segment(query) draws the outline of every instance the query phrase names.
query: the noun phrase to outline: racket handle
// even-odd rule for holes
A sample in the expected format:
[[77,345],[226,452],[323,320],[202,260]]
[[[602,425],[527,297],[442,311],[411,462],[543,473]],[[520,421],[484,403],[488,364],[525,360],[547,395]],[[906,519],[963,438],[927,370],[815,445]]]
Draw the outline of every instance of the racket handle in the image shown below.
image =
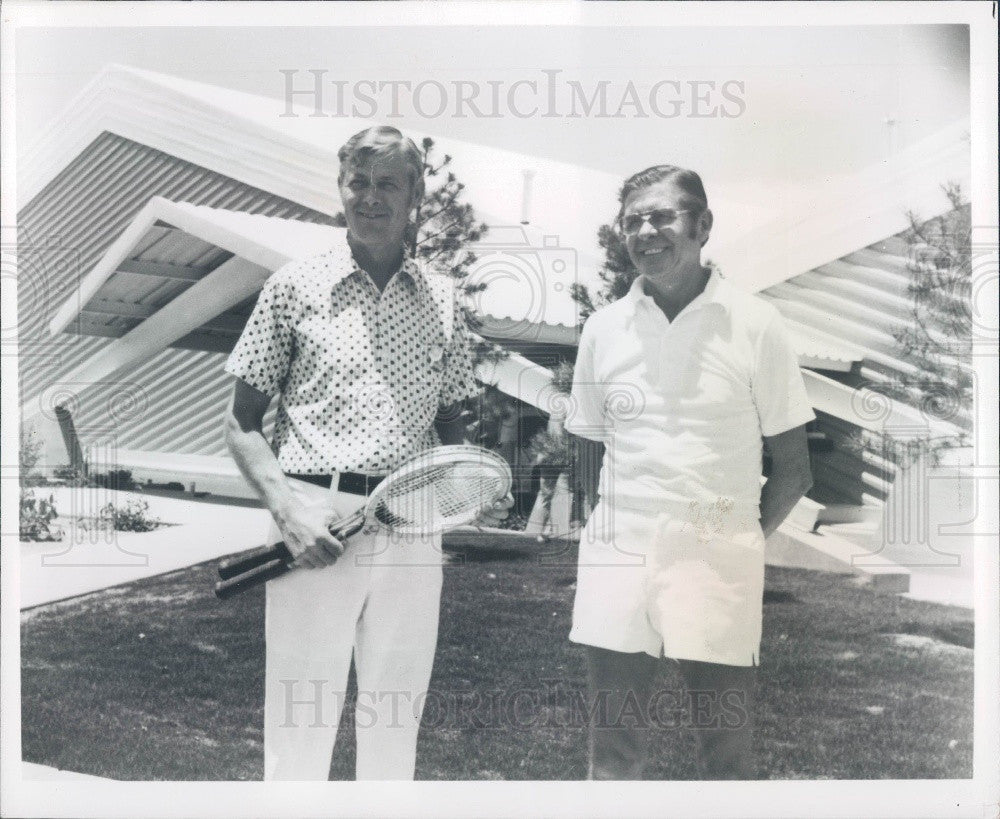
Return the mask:
[[[270,546],[262,546],[221,562],[218,568],[218,574],[221,580],[229,579],[275,559],[280,559],[290,563],[293,559],[291,554],[282,541]],[[343,540],[353,535],[363,527],[364,518],[363,510],[359,510],[343,520],[337,522],[336,527],[331,527],[331,534],[339,540]]]
[[244,573],[216,583],[214,591],[218,598],[224,600],[234,596],[252,587],[281,576],[290,570],[288,565],[283,559],[275,559],[257,566]]
[[291,554],[283,542],[279,542],[270,546],[263,546],[252,550],[233,558],[222,561],[218,568],[218,574],[221,580],[227,580],[242,574],[261,565],[277,559],[289,562],[293,559]]

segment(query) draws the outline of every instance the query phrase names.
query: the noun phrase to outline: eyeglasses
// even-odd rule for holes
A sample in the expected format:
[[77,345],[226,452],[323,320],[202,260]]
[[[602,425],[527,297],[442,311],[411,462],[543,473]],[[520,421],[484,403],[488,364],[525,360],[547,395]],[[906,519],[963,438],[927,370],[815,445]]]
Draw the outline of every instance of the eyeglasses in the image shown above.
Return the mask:
[[654,230],[659,230],[676,222],[680,214],[697,212],[690,209],[658,209],[645,213],[632,214],[619,220],[622,232],[629,236],[637,234],[647,221]]

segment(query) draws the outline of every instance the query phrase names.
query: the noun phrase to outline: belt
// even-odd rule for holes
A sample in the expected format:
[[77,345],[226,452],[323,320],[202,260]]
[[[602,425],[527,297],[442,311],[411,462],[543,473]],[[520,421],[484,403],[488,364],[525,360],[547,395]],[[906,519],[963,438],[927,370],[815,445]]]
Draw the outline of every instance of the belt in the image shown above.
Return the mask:
[[[373,476],[351,472],[335,473],[338,480],[337,491],[358,495],[369,495],[385,476]],[[326,488],[331,488],[334,476],[329,474],[321,475],[285,473],[288,477],[307,482]]]

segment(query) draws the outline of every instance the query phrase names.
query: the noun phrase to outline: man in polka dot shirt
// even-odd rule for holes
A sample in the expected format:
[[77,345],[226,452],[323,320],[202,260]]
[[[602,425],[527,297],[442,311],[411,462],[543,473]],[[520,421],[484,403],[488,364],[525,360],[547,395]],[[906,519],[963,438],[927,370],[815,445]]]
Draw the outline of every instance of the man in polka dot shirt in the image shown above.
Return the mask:
[[[451,278],[428,270],[405,251],[409,217],[423,195],[423,157],[414,143],[394,128],[374,127],[355,135],[340,150],[339,186],[348,227],[346,243],[316,257],[286,265],[267,280],[252,315],[225,368],[237,378],[226,420],[226,438],[235,460],[274,517],[268,542],[285,541],[299,569],[266,584],[265,779],[327,780],[353,655],[358,685],[356,724],[358,779],[413,779],[417,735],[436,645],[442,572],[440,538],[399,538],[375,526],[340,544],[329,532],[330,521],[361,506],[376,480],[408,457],[438,443],[461,443],[460,404],[478,393],[467,329],[454,299]],[[275,394],[280,395],[271,446],[262,434],[264,414]],[[482,524],[495,524],[508,513],[510,498],[483,513]]]

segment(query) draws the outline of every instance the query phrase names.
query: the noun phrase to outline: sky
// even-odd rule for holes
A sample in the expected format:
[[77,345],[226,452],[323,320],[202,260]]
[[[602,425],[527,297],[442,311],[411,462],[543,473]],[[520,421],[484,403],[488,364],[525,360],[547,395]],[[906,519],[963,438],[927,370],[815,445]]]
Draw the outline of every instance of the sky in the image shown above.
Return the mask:
[[[288,69],[300,87],[311,83],[310,70],[323,71],[329,100],[336,79],[351,87],[363,80],[388,81],[487,82],[545,81],[544,70],[556,72],[559,84],[575,81],[588,93],[607,80],[611,109],[631,80],[648,101],[648,89],[658,81],[678,82],[688,104],[679,117],[639,116],[632,107],[621,117],[516,117],[507,109],[497,118],[404,115],[393,124],[579,164],[624,176],[655,161],[696,166],[707,178],[740,179],[746,188],[762,182],[790,192],[811,180],[847,173],[883,159],[891,147],[886,118],[895,118],[899,148],[969,114],[968,38],[965,26],[886,26],[735,28],[483,27],[404,27],[368,28],[72,28],[19,30],[16,45],[18,154],[30,146],[43,127],[105,63],[120,63],[276,98],[281,103]],[[738,117],[694,117],[690,100],[691,82],[730,85],[745,104]]]
[[[814,27],[356,26],[214,28],[210,27],[20,28],[17,33],[15,62],[17,156],[31,149],[48,124],[107,63],[118,63],[274,99],[271,115],[280,123],[288,85],[299,91],[293,102],[329,116],[316,127],[330,125],[336,113],[357,114],[371,121],[571,164],[607,174],[612,183],[562,204],[535,189],[536,214],[589,258],[597,260],[596,227],[614,218],[617,181],[649,165],[668,162],[700,171],[716,216],[715,246],[810,201],[821,186],[863,169],[969,115],[969,47],[967,27],[938,25]],[[456,83],[477,91],[472,104],[458,107]],[[520,198],[510,185],[479,197]],[[318,105],[312,92],[318,75],[322,96]],[[409,82],[393,101],[391,89]],[[606,104],[595,102],[603,86]],[[371,91],[380,82],[391,90]]]

